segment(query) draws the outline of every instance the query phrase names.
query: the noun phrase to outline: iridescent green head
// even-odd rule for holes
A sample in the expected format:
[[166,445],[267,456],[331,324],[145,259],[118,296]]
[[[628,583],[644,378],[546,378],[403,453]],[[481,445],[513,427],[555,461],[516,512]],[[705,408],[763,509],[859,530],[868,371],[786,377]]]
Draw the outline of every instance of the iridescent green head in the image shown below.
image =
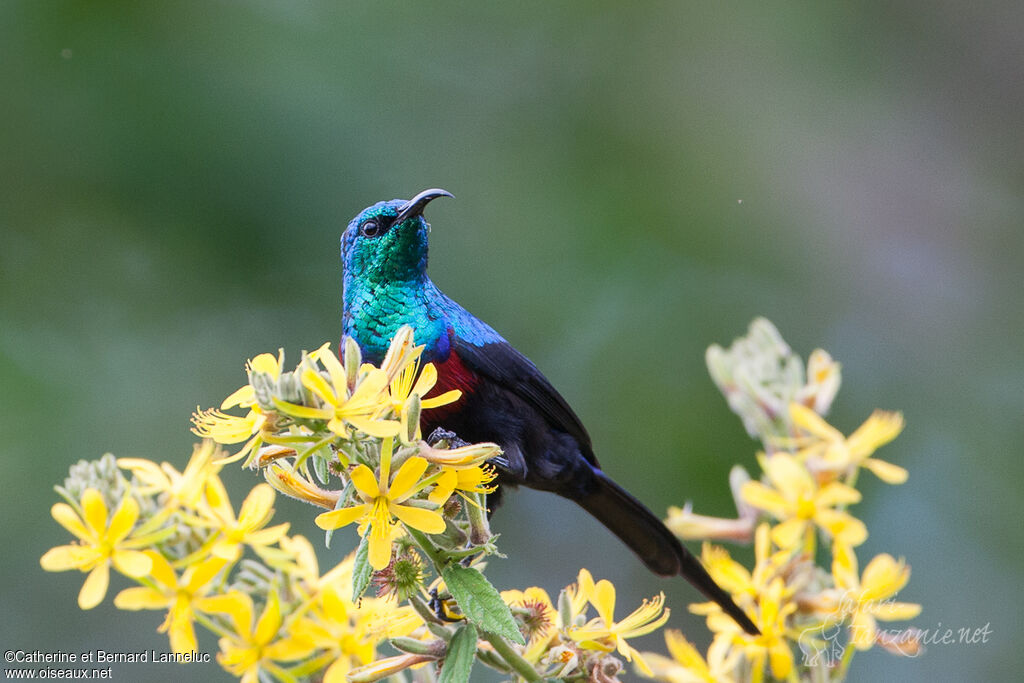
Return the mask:
[[427,189],[409,200],[395,200],[380,202],[363,210],[349,224],[341,239],[341,254],[344,265],[346,284],[353,279],[368,283],[383,283],[408,281],[420,278],[426,270],[428,245],[428,225],[421,214],[429,202],[439,197],[452,195],[443,189]]

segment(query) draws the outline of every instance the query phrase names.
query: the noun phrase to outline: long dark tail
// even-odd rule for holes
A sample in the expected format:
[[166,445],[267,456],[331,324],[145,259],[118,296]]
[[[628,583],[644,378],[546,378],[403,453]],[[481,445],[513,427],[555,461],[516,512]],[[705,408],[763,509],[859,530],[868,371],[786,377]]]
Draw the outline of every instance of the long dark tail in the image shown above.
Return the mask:
[[644,563],[652,572],[664,576],[681,575],[709,599],[715,602],[749,634],[758,635],[759,631],[749,618],[723,589],[718,586],[693,554],[688,551],[660,520],[644,505],[600,471],[594,469],[596,486],[587,493],[574,499],[579,504],[624,542]]

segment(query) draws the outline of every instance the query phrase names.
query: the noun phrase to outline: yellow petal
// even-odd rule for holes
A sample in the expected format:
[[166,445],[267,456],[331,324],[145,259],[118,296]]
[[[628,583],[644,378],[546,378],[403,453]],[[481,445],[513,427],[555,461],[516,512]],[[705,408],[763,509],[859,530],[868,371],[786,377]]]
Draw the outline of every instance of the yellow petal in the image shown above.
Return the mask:
[[89,531],[86,529],[78,515],[71,506],[65,503],[55,503],[51,509],[51,516],[62,526],[79,539],[87,543],[92,541],[95,537],[90,535]]
[[139,516],[139,507],[138,503],[133,496],[127,493],[110,521],[110,525],[107,531],[107,538],[111,544],[115,545],[127,537]]
[[708,668],[698,651],[683,635],[681,631],[674,629],[670,629],[665,632],[666,644],[669,652],[678,663],[689,669],[696,669],[697,671],[706,672]]
[[392,501],[401,502],[410,496],[413,488],[429,465],[423,457],[413,456],[404,462],[392,481],[387,497]]
[[66,545],[52,548],[41,557],[40,564],[43,569],[51,572],[82,568],[96,561],[100,556],[95,547],[76,545]]
[[103,536],[106,531],[108,512],[107,507],[100,493],[94,489],[88,488],[84,493],[81,501],[83,509],[85,522],[93,533],[95,534],[94,538]]
[[304,639],[293,637],[286,637],[264,648],[264,656],[268,659],[276,661],[293,661],[305,658],[313,651],[314,647],[310,641]]
[[794,424],[809,433],[823,440],[832,441],[844,439],[842,434],[828,423],[814,411],[807,407],[798,403],[791,403],[789,408],[790,416]]
[[784,549],[791,549],[797,546],[802,542],[808,524],[802,519],[794,518],[785,521],[775,526],[771,531],[771,536],[776,545]]
[[371,419],[361,415],[353,415],[351,416],[346,416],[345,420],[358,430],[370,436],[381,438],[393,437],[399,435],[403,429],[400,421],[379,419]]
[[161,554],[153,550],[147,550],[143,552],[150,558],[151,563],[150,576],[160,585],[170,589],[176,589],[178,584],[175,572],[166,558]]
[[595,583],[590,572],[585,568],[581,568],[578,574],[577,583],[578,588],[573,603],[573,612],[576,614],[580,613],[585,603],[589,601],[594,591]]
[[890,554],[884,553],[874,557],[865,568],[861,582],[865,600],[881,600],[893,595],[903,588],[909,580],[910,570],[903,561],[897,562]]
[[751,506],[768,512],[778,518],[784,518],[793,515],[792,505],[778,492],[766,486],[760,482],[748,481],[741,488],[740,493],[743,500]]
[[356,506],[344,508],[323,513],[319,515],[315,518],[315,523],[322,529],[329,530],[343,527],[366,516],[369,508],[368,503]]
[[221,411],[237,406],[252,406],[255,402],[255,396],[253,388],[248,384],[241,387],[224,399],[220,407]]
[[[321,397],[324,401],[334,405],[340,402],[338,398],[338,393],[323,377],[320,373],[308,368],[301,374],[301,383],[308,389],[315,394]],[[344,395],[346,385],[343,383],[340,388],[340,392]]]
[[878,619],[885,621],[902,620],[912,619],[918,616],[921,611],[921,605],[917,604],[901,602],[893,602],[885,601],[877,604],[870,608],[871,614]]
[[381,493],[376,479],[372,471],[366,465],[360,464],[350,472],[349,476],[352,483],[363,499],[368,502],[380,497]]
[[242,549],[239,542],[223,540],[216,543],[210,550],[212,556],[227,562],[234,562],[238,560],[241,555]]
[[620,640],[618,651],[625,656],[628,661],[632,662],[643,675],[649,678],[653,676],[652,670],[639,651],[624,641]]
[[167,595],[148,587],[133,587],[121,591],[115,598],[114,603],[119,609],[128,610],[157,609],[165,609],[172,600]]
[[[226,564],[225,561],[219,558],[209,558],[200,564],[191,566],[184,574],[182,583],[185,590],[190,593],[195,593],[213,579]],[[154,570],[153,575],[156,576],[156,569],[157,563],[154,561]]]
[[794,660],[792,651],[785,640],[780,638],[775,640],[770,647],[768,654],[773,677],[780,680],[787,678],[792,670]]
[[387,374],[383,371],[374,367],[365,377],[356,388],[351,397],[350,402],[357,405],[369,405],[375,402],[374,399],[378,397],[390,383]]
[[815,499],[815,504],[819,506],[828,507],[858,503],[861,499],[861,495],[859,491],[847,485],[837,482],[831,482],[820,489]]
[[138,578],[148,575],[152,567],[152,559],[143,552],[131,550],[119,550],[115,549],[111,556],[112,561],[116,569],[124,575],[134,578]]
[[907,481],[908,477],[907,470],[899,466],[873,458],[870,458],[864,461],[863,466],[872,472],[880,479],[886,483],[891,484],[901,484]]
[[[279,377],[281,364],[278,358],[269,353],[263,353],[250,360],[249,365],[251,372],[269,375],[275,379]],[[283,357],[283,349],[278,355]]]
[[251,627],[252,612],[253,608],[251,599],[246,595],[238,591],[233,591],[226,594],[202,598],[194,601],[195,608],[204,612],[227,614],[231,617],[237,633],[243,637],[248,634]]
[[447,526],[444,519],[438,512],[410,506],[394,504],[388,506],[392,514],[408,526],[429,534],[438,534],[443,532]]
[[851,632],[851,642],[855,648],[862,650],[870,649],[874,643],[877,630],[877,625],[875,619],[868,614],[862,611],[858,611],[854,616],[850,626]]
[[303,419],[315,419],[326,420],[333,418],[333,410],[329,409],[316,408],[297,404],[282,400],[272,395],[271,399],[276,408],[281,412],[291,416]]
[[816,487],[807,469],[793,457],[782,453],[778,453],[766,458],[766,474],[776,490],[788,499],[795,500],[812,497]]
[[853,546],[857,546],[863,543],[868,535],[866,527],[862,521],[853,517],[847,513],[826,508],[817,509],[814,519],[815,523],[827,531],[835,538],[841,542]]
[[207,480],[205,490],[205,497],[208,504],[222,521],[234,520],[234,513],[226,490],[219,476],[214,475]]
[[268,484],[262,483],[254,487],[243,502],[238,519],[238,527],[245,529],[251,529],[259,527],[270,515],[275,498],[275,492]]
[[904,421],[901,413],[877,410],[847,439],[847,446],[859,459],[869,455],[882,446],[890,442],[898,436],[904,427]]
[[245,542],[252,546],[263,546],[272,544],[284,537],[290,527],[290,523],[283,523],[278,525],[257,531],[248,533],[245,538]]
[[428,500],[439,505],[443,505],[447,501],[454,491],[455,487],[458,482],[458,477],[455,471],[450,469],[445,469],[437,480],[434,490],[428,495]]
[[390,561],[392,549],[392,545],[388,527],[378,531],[377,526],[372,526],[368,533],[370,534],[369,541],[368,558],[372,568],[379,571],[387,567]]
[[854,549],[847,544],[839,542],[833,542],[833,557],[832,572],[838,587],[850,590],[855,588],[859,591],[858,563]]
[[280,601],[276,589],[269,592],[266,606],[257,623],[253,635],[253,639],[257,644],[264,645],[270,642],[276,634],[282,623]]
[[616,596],[615,586],[608,580],[602,579],[595,584],[590,600],[606,627],[610,627],[613,623],[613,619]]
[[461,399],[462,394],[461,390],[451,390],[439,395],[421,400],[421,409],[430,409],[449,404]]
[[320,347],[325,351],[319,354],[318,359],[327,370],[331,378],[331,382],[337,390],[339,396],[344,396],[347,391],[347,375],[345,369],[336,355],[330,352],[329,348]]
[[187,653],[197,651],[198,647],[194,627],[190,618],[185,618],[178,616],[171,618],[171,623],[169,631],[169,638],[172,651],[176,653]]
[[423,367],[414,385],[409,394],[415,393],[420,395],[421,397],[427,393],[433,388],[437,381],[438,373],[433,363],[426,363]]
[[79,593],[78,602],[80,609],[87,610],[96,607],[103,599],[106,593],[109,582],[109,568],[108,563],[104,562],[96,566],[88,575]]

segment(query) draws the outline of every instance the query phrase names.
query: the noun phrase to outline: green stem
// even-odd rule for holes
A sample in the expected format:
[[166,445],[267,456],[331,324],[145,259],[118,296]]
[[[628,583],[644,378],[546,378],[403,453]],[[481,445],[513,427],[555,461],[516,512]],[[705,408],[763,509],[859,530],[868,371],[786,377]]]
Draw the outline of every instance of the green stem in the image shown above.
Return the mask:
[[403,523],[407,532],[433,564],[438,575],[447,563],[448,559],[445,553],[437,548],[423,533]]
[[445,551],[448,558],[458,560],[467,557],[475,556],[488,551],[487,549],[481,547],[472,547],[454,551]]
[[470,540],[473,545],[479,546],[485,544],[489,540],[491,535],[485,509],[483,506],[483,496],[478,493],[472,493],[473,499],[465,508],[470,524]]
[[195,620],[200,623],[209,630],[220,637],[226,637],[230,638],[233,634],[228,630],[207,617],[206,615],[197,611],[194,614]]
[[515,672],[523,679],[530,682],[538,682],[542,680],[540,676],[529,662],[526,660],[507,643],[504,638],[485,631],[481,631],[481,636],[493,646],[495,650]]

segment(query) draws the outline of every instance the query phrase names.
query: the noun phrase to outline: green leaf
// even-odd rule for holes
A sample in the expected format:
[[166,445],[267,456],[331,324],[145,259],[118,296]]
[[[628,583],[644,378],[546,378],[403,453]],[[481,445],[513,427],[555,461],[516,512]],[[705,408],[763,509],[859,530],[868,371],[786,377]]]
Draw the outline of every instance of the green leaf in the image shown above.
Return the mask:
[[507,638],[521,645],[525,645],[525,641],[518,629],[509,608],[504,602],[498,592],[478,570],[457,564],[448,564],[442,571],[442,577],[449,591],[468,620],[475,624],[485,631]]
[[323,456],[319,449],[312,455],[313,463],[313,469],[319,481],[322,485],[326,485],[329,481],[329,472],[327,460]]
[[361,598],[369,583],[372,572],[372,568],[369,563],[368,557],[369,547],[369,530],[363,537],[357,549],[354,561],[353,573],[352,596],[352,602],[357,603]]
[[475,658],[477,643],[477,630],[472,624],[466,623],[457,630],[449,643],[447,653],[437,683],[468,683],[472,666]]

